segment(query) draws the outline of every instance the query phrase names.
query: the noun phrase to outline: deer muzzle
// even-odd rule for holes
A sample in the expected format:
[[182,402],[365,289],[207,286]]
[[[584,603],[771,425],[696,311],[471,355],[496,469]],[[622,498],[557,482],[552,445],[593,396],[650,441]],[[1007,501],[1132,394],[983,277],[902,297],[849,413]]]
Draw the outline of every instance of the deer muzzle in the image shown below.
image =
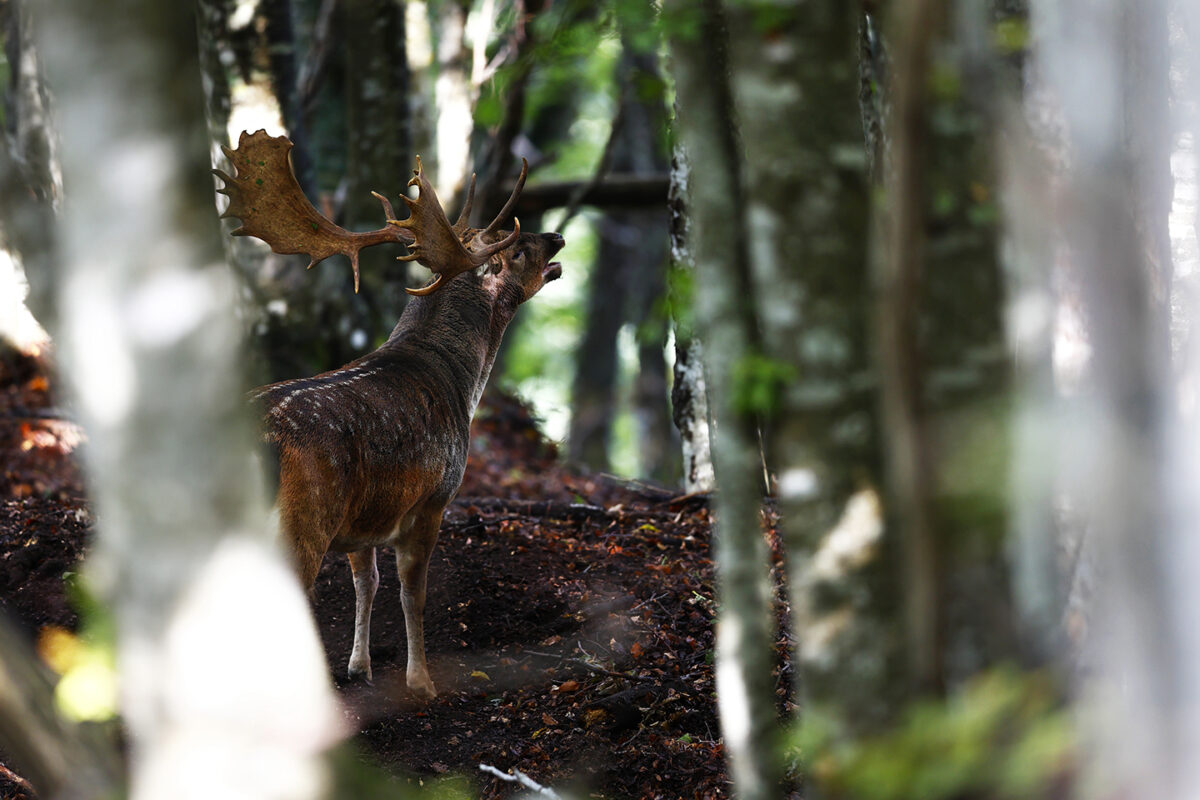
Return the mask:
[[[542,238],[546,241],[549,248],[547,258],[552,256],[562,249],[565,243],[564,239],[558,232],[542,233]],[[560,278],[562,274],[562,266],[560,262],[549,262],[543,269],[543,280],[547,282]]]

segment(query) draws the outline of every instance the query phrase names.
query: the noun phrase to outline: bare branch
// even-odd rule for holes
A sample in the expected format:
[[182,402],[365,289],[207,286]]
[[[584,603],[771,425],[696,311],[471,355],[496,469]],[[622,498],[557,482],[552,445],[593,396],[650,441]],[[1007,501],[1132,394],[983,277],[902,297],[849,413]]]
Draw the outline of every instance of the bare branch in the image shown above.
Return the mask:
[[504,773],[496,768],[486,764],[479,764],[480,770],[507,782],[516,783],[540,796],[562,800],[562,796],[553,790],[536,782],[519,770],[513,769],[511,774]]

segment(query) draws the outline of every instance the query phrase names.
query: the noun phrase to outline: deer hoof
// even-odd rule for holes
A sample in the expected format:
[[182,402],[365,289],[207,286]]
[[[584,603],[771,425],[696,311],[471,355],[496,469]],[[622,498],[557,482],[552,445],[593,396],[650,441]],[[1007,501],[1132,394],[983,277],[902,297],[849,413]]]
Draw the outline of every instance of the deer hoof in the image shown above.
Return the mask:
[[347,671],[348,682],[352,684],[357,684],[372,685],[373,681],[370,666],[365,669],[358,667],[349,667]]
[[409,688],[419,699],[430,700],[436,697],[436,690],[431,680],[427,674],[413,675],[408,676],[407,683]]

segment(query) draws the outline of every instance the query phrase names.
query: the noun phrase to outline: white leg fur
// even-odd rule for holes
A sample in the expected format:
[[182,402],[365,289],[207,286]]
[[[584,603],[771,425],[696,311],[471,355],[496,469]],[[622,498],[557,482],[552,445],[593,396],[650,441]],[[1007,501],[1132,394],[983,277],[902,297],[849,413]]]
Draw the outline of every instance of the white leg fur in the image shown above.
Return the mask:
[[348,665],[348,677],[365,677],[368,682],[372,679],[369,648],[371,611],[379,580],[374,547],[351,554],[350,561],[356,598],[356,604],[353,646]]
[[401,598],[406,628],[407,650],[407,665],[406,676],[408,687],[419,696],[431,699],[436,696],[436,690],[428,672],[425,654],[423,630],[423,616],[425,603],[427,558],[420,562],[413,561],[397,549],[397,562],[401,585]]

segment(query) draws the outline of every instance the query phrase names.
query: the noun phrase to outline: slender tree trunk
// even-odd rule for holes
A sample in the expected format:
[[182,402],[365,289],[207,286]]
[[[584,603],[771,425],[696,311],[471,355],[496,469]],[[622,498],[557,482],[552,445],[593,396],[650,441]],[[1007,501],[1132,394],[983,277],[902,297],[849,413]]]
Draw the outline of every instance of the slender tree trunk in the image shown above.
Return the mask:
[[[996,207],[997,103],[1013,70],[1001,63],[994,46],[992,9],[924,0],[895,9],[890,50],[893,75],[887,133],[890,148],[885,176],[889,203],[885,226],[873,257],[880,280],[876,326],[882,383],[882,418],[886,432],[886,471],[891,510],[903,547],[907,666],[911,684],[917,692],[940,691],[994,664],[1016,659],[1020,655],[1005,538],[1009,525],[1009,451],[1011,370],[1002,323],[1004,298]],[[941,89],[934,75],[947,80]]]
[[[1042,74],[1033,69],[1026,74],[1027,52],[1023,44],[1007,52],[1000,74],[994,120],[998,139],[999,191],[1003,221],[1001,252],[1007,299],[1007,336],[1013,371],[1013,451],[1010,463],[1010,516],[1009,551],[1012,590],[1025,662],[1035,664],[1070,662],[1065,624],[1069,585],[1074,576],[1064,573],[1078,569],[1081,542],[1056,528],[1055,509],[1063,489],[1057,467],[1059,451],[1067,444],[1057,417],[1061,409],[1054,378],[1054,311],[1061,299],[1055,287],[1055,207],[1053,191],[1047,191],[1047,176],[1057,173],[1047,152],[1048,130],[1039,130],[1029,121],[1053,119]],[[1014,23],[1026,30],[1030,24],[1027,3],[997,3],[1000,24]],[[1060,551],[1074,554],[1067,569],[1060,564]]]
[[752,412],[736,399],[738,364],[756,346],[750,297],[749,243],[740,212],[744,207],[738,142],[732,124],[734,109],[730,92],[725,30],[720,5],[713,0],[697,4],[674,0],[663,5],[665,15],[688,15],[697,25],[695,38],[687,38],[682,26],[674,26],[670,46],[677,91],[679,139],[692,166],[703,163],[707,180],[690,184],[691,248],[695,259],[697,323],[706,331],[705,349],[715,430],[713,457],[719,491],[714,552],[718,572],[720,608],[717,625],[717,687],[722,726],[736,793],[747,800],[778,797],[779,766],[776,754],[777,723],[774,687],[774,625],[767,553],[759,519],[761,500],[756,428]]
[[888,129],[890,140],[884,183],[890,203],[875,251],[875,272],[878,288],[875,325],[881,384],[881,421],[886,432],[885,467],[892,511],[901,533],[902,579],[908,677],[917,690],[940,692],[944,688],[943,641],[944,567],[940,544],[936,538],[932,499],[932,470],[919,325],[921,306],[921,282],[925,279],[929,132],[927,90],[935,32],[941,25],[944,9],[942,0],[914,0],[895,9],[895,69],[892,84],[892,112]]
[[[64,306],[59,341],[89,440],[87,463],[100,529],[88,573],[116,616],[122,707],[129,737],[133,798],[233,795],[317,797],[323,772],[313,758],[328,742],[338,718],[320,647],[302,592],[268,539],[260,483],[249,452],[254,436],[246,418],[230,275],[221,260],[203,122],[195,22],[190,7],[153,0],[56,0],[48,9],[42,41],[52,82],[60,89],[64,180],[70,191],[63,215]],[[195,764],[204,764],[205,780],[197,782]]]
[[694,268],[689,243],[686,201],[689,174],[686,153],[678,145],[672,161],[669,197],[672,285],[668,291],[675,336],[675,359],[671,397],[673,421],[680,438],[683,485],[687,492],[708,492],[715,488],[710,441],[709,415],[701,343],[694,324],[693,306]]
[[617,339],[625,320],[626,282],[630,279],[631,251],[636,248],[636,240],[624,247],[617,244],[628,228],[610,215],[601,220],[598,230],[600,241],[588,286],[585,332],[575,352],[575,371],[572,386],[572,408],[568,441],[568,458],[604,472],[610,468],[610,436],[616,411],[618,366]]

